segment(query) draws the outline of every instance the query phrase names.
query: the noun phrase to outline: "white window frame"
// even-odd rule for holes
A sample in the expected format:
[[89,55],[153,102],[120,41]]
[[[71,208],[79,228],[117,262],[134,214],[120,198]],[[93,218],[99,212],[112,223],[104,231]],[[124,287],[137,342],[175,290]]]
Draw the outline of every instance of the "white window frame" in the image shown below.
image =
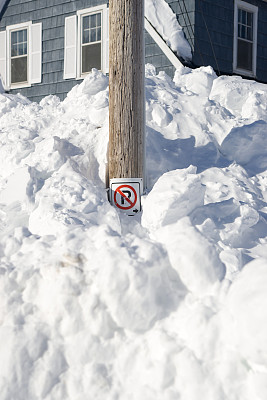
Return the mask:
[[[244,75],[252,77],[256,77],[256,73],[257,63],[256,64],[257,56],[257,42],[258,20],[258,7],[240,0],[235,0],[234,19],[234,32],[233,55],[233,72]],[[241,69],[237,67],[237,61],[238,39],[238,9],[244,10],[253,14],[253,39],[252,62],[252,71]]]
[[[30,38],[29,30],[32,23],[31,21],[27,21],[29,22],[14,25],[6,27],[7,35],[7,78],[8,86],[12,89],[22,88],[29,87],[31,86],[30,81],[30,43],[29,36]],[[11,83],[11,33],[17,31],[26,29],[27,31],[27,82],[19,83]]]
[[81,52],[82,44],[82,18],[88,15],[96,14],[97,13],[101,13],[101,71],[106,74],[106,65],[105,67],[106,62],[105,58],[107,53],[107,41],[106,39],[108,36],[107,28],[108,24],[106,19],[108,14],[107,13],[107,4],[101,5],[77,11],[78,20],[77,43],[77,74],[76,79],[84,79],[90,72],[86,73],[82,73],[82,50]]

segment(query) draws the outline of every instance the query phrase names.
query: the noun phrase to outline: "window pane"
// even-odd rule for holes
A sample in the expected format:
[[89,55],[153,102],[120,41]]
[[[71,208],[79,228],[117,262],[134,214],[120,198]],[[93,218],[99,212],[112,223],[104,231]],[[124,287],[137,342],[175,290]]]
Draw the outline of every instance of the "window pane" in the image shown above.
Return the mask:
[[89,16],[85,16],[84,18],[83,16],[83,29],[88,29],[89,27]]
[[23,30],[11,32],[11,55],[12,57],[16,56],[23,55],[27,54],[27,30],[25,29]]
[[253,39],[252,28],[248,27],[247,30],[247,39],[252,41]]
[[253,15],[252,13],[247,13],[247,25],[251,27],[252,27],[253,21],[253,17],[252,19]]
[[24,40],[24,31],[22,30],[23,31],[18,31],[18,43],[22,43]]
[[83,25],[82,38],[82,42],[83,44],[92,43],[97,41],[101,41],[101,13],[96,13],[98,14],[95,14],[83,17]]
[[241,24],[242,16],[242,11],[239,7],[238,12],[238,22],[240,22]]
[[26,42],[27,42],[27,32],[26,28],[23,32],[23,41]]
[[23,54],[26,55],[27,53],[27,42],[24,42],[23,45]]
[[246,28],[243,24],[241,27],[241,36],[239,37],[246,39]]
[[90,42],[95,42],[96,40],[96,29],[91,29],[91,35]]
[[19,43],[18,48],[18,55],[23,55],[24,54],[23,50],[24,52],[24,44],[23,43]]
[[246,29],[249,28],[252,30],[253,28],[253,13],[251,13],[241,9],[239,9],[238,12],[238,29],[239,37],[245,38],[247,39],[248,38]]
[[242,35],[242,29],[243,27],[240,23],[238,26],[238,37],[240,37],[241,39]]
[[16,43],[15,45],[12,45],[11,50],[11,57],[17,56],[18,55],[18,51]]
[[247,12],[244,10],[242,10],[242,15],[241,20],[242,24],[246,24],[247,20]]
[[14,83],[27,82],[27,55],[26,57],[24,56],[25,57],[14,58],[16,59],[11,59],[11,83]]
[[252,71],[252,52],[253,44],[242,40],[238,40],[237,62],[237,68],[240,68],[248,71]]
[[95,15],[90,15],[90,28],[95,28],[96,26],[96,15],[94,14]]
[[100,27],[101,27],[101,15],[99,12],[97,15],[97,26]]
[[97,36],[96,40],[99,41],[101,41],[101,27],[100,27],[98,28],[97,29]]
[[83,45],[85,43],[89,43],[89,33],[90,31],[89,30],[85,30],[83,33]]
[[101,70],[101,43],[98,43],[89,45],[82,47],[82,73],[90,72],[92,68],[96,68],[100,70]]
[[18,41],[17,38],[17,33],[19,32],[11,32],[11,45],[15,45]]

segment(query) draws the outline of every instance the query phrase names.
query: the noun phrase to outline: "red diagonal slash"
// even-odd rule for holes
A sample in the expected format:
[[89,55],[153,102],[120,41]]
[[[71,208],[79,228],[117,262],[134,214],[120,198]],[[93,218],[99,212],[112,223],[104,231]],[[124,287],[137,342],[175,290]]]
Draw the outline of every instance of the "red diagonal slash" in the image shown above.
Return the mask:
[[131,206],[132,207],[136,204],[132,202],[131,201],[119,188],[116,190],[125,200],[126,198],[126,200]]

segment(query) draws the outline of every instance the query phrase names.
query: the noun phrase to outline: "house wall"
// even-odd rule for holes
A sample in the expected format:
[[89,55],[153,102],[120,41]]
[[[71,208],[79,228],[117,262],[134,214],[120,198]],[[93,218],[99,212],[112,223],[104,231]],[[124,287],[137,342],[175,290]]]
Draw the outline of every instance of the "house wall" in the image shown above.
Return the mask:
[[196,0],[195,17],[195,47],[197,47],[199,51],[194,55],[193,62],[197,65],[211,65],[218,73],[232,73],[233,69],[233,45],[234,23],[234,1],[224,0]]
[[[234,0],[166,0],[177,14],[180,25],[184,27],[185,34],[193,50],[193,57],[192,61],[195,66],[210,65],[220,74],[233,74],[233,46],[234,24]],[[256,79],[263,82],[267,82],[267,2],[262,0],[246,0],[246,2],[258,6],[258,29],[257,52],[257,68]]]
[[[42,60],[42,82],[39,84],[35,84],[28,88],[12,89],[12,93],[20,93],[34,101],[39,101],[45,96],[52,94],[56,94],[62,101],[73,86],[81,82],[81,80],[72,79],[66,80],[63,79],[64,58],[64,31],[65,17],[73,15],[79,10],[107,3],[107,0],[10,0],[2,18],[0,22],[0,31],[5,29],[6,26],[17,24],[31,20],[34,23],[42,22],[43,51]],[[170,62],[147,32],[145,35],[146,51],[146,63],[152,63],[158,72],[163,70],[171,76],[174,76],[174,68]]]
[[225,73],[232,73],[233,43],[233,30],[234,2],[227,0],[177,0],[174,6],[171,0],[167,0],[177,13],[179,23],[184,29],[185,34],[193,50],[193,55],[192,62],[194,66],[210,65],[216,70],[222,71]]
[[61,99],[65,98],[68,91],[80,81],[74,80],[63,80],[64,54],[64,31],[65,17],[72,15],[79,9],[87,8],[106,3],[106,1],[96,0],[10,0],[7,8],[0,22],[0,31],[7,26],[24,22],[31,20],[34,23],[42,22],[43,49],[42,64],[42,83],[34,85],[28,88],[14,89],[12,93],[20,93],[34,101],[38,101],[45,96],[51,94],[55,94]]
[[[0,22],[0,31],[4,30],[6,26],[25,22],[30,20],[34,23],[42,22],[43,47],[42,66],[42,83],[36,84],[31,87],[12,90],[12,94],[19,92],[34,101],[38,101],[45,96],[51,94],[56,94],[62,101],[71,88],[82,81],[73,79],[63,80],[64,52],[64,29],[65,17],[75,14],[77,10],[92,7],[97,5],[106,4],[108,0],[10,0]],[[231,74],[233,70],[233,42],[234,20],[234,0],[165,0],[177,15],[178,21],[184,29],[187,38],[193,50],[193,61],[194,66],[209,65],[222,74]],[[267,69],[267,2],[260,0],[249,0],[250,3],[259,7],[258,24],[257,69],[257,79],[267,83],[266,73]],[[172,77],[175,71],[174,67],[148,33],[145,32],[145,45],[146,63],[152,63],[158,72],[163,70]]]
[[156,43],[150,35],[146,32],[145,33],[145,63],[149,63],[155,66],[157,74],[161,71],[162,71],[166,72],[169,76],[173,78],[175,72],[175,68]]

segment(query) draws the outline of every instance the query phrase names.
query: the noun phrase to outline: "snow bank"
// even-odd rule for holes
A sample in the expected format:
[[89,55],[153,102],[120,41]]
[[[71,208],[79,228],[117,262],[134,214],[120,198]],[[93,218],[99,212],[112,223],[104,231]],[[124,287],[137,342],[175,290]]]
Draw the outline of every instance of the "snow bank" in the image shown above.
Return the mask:
[[181,57],[186,61],[191,60],[192,57],[190,45],[186,39],[183,31],[177,20],[176,14],[172,10],[169,5],[165,0],[145,0],[145,16],[157,31],[167,43],[171,49],[177,53]]
[[221,145],[221,150],[223,154],[227,155],[228,158],[236,161],[241,165],[245,165],[247,169],[253,173],[265,171],[267,167],[267,122],[259,120],[247,126],[233,128],[233,129],[224,140]]
[[182,67],[177,72],[173,81],[163,73],[156,75],[153,66],[146,66],[146,95],[147,193],[142,197],[143,213],[130,218],[117,212],[108,202],[104,183],[108,132],[108,79],[96,70],[72,90],[62,103],[56,96],[48,96],[37,105],[20,96],[0,94],[0,340],[0,354],[3,367],[0,374],[1,400],[82,400],[86,399],[129,400],[184,400],[267,399],[266,377],[267,366],[266,331],[267,200],[266,147],[266,86],[234,77],[217,77],[209,66],[193,70]]
[[[230,289],[228,294],[226,303],[227,309],[233,320],[233,335],[232,339],[245,359],[249,359],[249,362],[252,367],[262,365],[266,365],[267,361],[267,348],[266,344],[267,324],[267,298],[266,294],[267,274],[267,266],[266,259],[259,258],[246,265],[239,275]],[[236,324],[241,329],[234,330]]]
[[162,226],[165,226],[176,222],[183,217],[191,213],[196,207],[201,207],[204,203],[204,197],[205,189],[202,185],[199,177],[196,173],[196,167],[190,167],[186,169],[177,170],[166,173],[157,181],[149,195],[144,205],[142,220],[142,224],[151,231],[152,231]]

